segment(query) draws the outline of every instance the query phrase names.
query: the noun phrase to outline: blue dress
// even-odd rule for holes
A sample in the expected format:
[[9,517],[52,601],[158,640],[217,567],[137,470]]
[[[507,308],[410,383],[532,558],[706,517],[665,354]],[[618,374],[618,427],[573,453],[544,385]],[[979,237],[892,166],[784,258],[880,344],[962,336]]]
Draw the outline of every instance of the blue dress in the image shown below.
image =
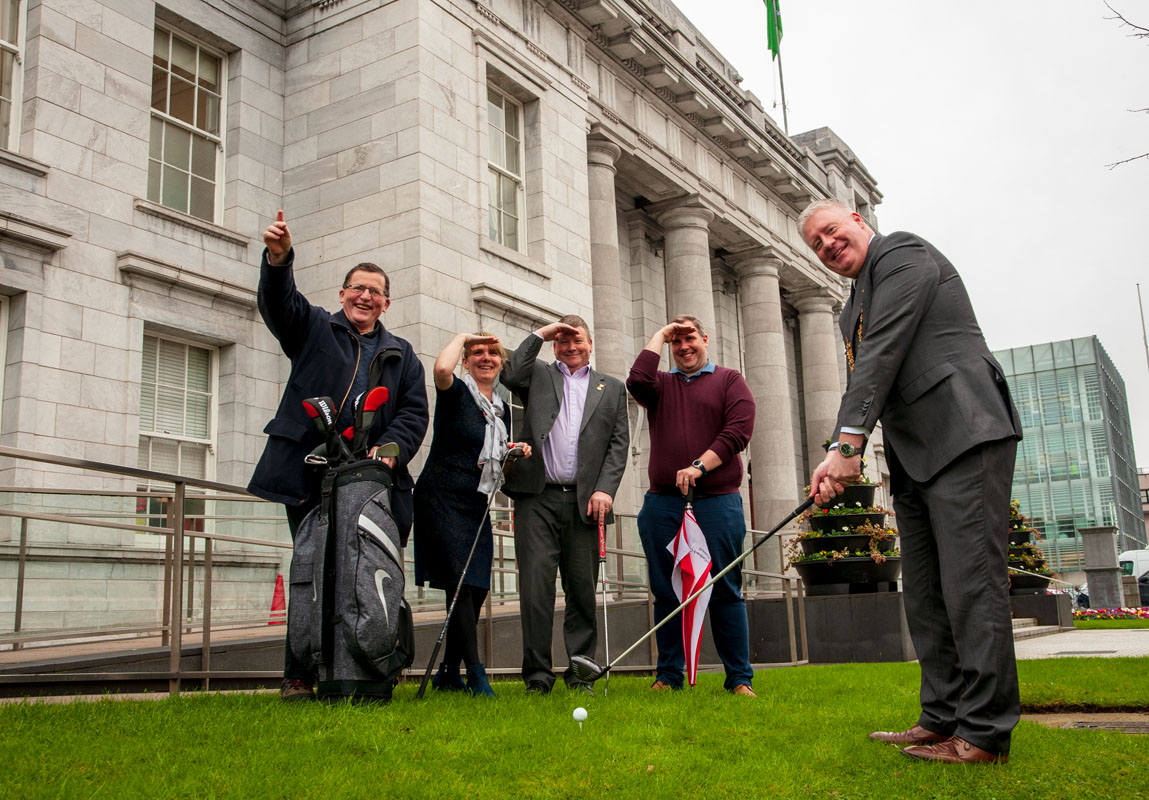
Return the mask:
[[477,464],[484,440],[486,424],[481,410],[462,381],[455,377],[449,389],[437,391],[433,425],[433,437],[429,455],[414,488],[414,534],[415,583],[454,592],[477,530],[480,537],[464,581],[466,585],[489,589],[493,552],[493,541],[489,517],[486,513],[487,495],[477,491],[482,469]]

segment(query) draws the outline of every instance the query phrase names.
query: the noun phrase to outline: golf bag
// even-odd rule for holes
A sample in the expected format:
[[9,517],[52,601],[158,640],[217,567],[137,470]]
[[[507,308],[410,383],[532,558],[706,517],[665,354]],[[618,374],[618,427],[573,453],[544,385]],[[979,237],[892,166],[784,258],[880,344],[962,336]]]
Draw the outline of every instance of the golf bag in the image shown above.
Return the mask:
[[291,590],[288,623],[293,654],[305,667],[318,669],[317,696],[322,699],[352,698],[363,701],[389,700],[398,675],[413,662],[414,642],[411,610],[404,597],[405,582],[399,533],[391,511],[391,470],[379,460],[364,459],[329,468],[322,482],[322,502],[305,517],[297,532],[290,572]]

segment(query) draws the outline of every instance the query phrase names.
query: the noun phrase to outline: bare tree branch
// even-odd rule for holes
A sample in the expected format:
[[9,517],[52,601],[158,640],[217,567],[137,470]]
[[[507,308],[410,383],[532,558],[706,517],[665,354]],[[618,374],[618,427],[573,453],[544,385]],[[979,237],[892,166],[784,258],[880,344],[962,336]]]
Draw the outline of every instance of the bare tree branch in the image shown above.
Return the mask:
[[1149,158],[1149,152],[1105,165],[1107,169],[1111,170],[1117,167],[1137,160]]
[[[1128,36],[1140,39],[1149,39],[1149,28],[1132,23],[1113,7],[1107,0],[1102,1],[1114,16],[1105,18],[1119,21],[1119,27],[1127,27],[1132,31]],[[1149,159],[1149,152],[1138,155],[1105,165],[1107,169],[1112,170],[1119,166],[1142,159]],[[1141,108],[1129,110],[1133,113],[1149,113],[1149,108]]]
[[1134,31],[1128,35],[1135,38],[1149,38],[1149,28],[1135,24],[1126,19],[1123,15],[1111,6],[1107,0],[1103,0],[1104,3],[1115,16],[1109,17],[1105,19],[1114,19],[1119,21],[1121,27],[1127,27]]

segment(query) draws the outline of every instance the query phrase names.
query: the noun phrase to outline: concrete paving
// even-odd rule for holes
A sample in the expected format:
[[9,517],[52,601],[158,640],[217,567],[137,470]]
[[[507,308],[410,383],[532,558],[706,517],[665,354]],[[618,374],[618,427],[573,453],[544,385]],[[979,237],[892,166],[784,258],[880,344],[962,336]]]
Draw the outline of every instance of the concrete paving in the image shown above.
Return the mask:
[[1015,651],[1017,660],[1065,657],[1132,657],[1149,656],[1149,628],[1114,630],[1074,630],[1015,641]]

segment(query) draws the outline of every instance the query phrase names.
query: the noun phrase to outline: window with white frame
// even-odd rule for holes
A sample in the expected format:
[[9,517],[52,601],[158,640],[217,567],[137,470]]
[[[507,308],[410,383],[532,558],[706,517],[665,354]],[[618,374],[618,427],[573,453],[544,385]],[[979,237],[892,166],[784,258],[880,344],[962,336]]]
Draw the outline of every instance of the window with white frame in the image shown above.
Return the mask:
[[148,175],[148,200],[210,222],[215,220],[223,161],[222,152],[222,115],[224,107],[225,57],[184,35],[157,24],[155,29],[152,80],[152,104]]
[[139,468],[178,474],[187,477],[212,478],[211,459],[214,449],[217,350],[199,345],[154,335],[144,335],[140,389],[139,440]]
[[488,86],[488,238],[515,250],[522,251],[520,231],[524,205],[523,164],[523,120],[522,105],[493,86]]
[[24,17],[24,0],[0,0],[0,148],[16,150],[16,140],[19,124],[19,110],[22,87],[22,56],[21,47],[23,34],[21,23]]

